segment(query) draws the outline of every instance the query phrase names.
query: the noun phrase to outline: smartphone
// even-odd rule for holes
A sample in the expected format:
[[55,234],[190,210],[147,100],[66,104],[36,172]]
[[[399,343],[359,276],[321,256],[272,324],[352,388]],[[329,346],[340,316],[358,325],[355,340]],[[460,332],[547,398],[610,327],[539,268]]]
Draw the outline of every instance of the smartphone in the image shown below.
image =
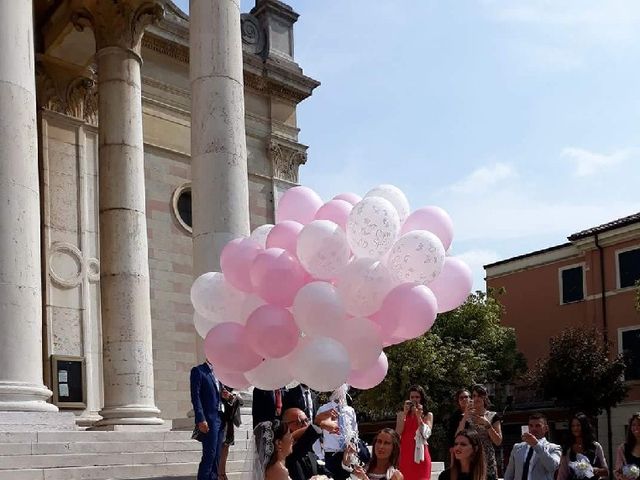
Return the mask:
[[525,433],[529,433],[529,429],[528,425],[525,425],[521,426],[521,434],[524,435]]

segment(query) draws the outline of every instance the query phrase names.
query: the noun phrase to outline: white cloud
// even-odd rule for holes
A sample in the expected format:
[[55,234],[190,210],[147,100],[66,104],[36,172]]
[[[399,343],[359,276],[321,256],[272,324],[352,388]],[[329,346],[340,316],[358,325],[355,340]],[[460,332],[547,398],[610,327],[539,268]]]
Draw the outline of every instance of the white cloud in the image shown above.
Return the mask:
[[580,177],[589,176],[620,164],[629,159],[634,153],[633,149],[618,150],[608,155],[594,152],[585,149],[574,147],[567,147],[562,150],[561,156],[566,158],[574,164],[576,169],[574,175]]
[[510,40],[505,42],[507,51],[511,53],[513,62],[531,68],[547,71],[565,72],[581,68],[601,57],[607,58],[617,55],[629,55],[629,49],[636,49],[638,44],[637,26],[640,22],[640,3],[636,0],[495,0],[479,0],[489,19],[499,24],[512,33]]
[[505,163],[500,162],[480,167],[464,178],[450,186],[449,190],[458,194],[475,194],[484,192],[493,187],[507,180],[517,177],[517,173],[512,165]]

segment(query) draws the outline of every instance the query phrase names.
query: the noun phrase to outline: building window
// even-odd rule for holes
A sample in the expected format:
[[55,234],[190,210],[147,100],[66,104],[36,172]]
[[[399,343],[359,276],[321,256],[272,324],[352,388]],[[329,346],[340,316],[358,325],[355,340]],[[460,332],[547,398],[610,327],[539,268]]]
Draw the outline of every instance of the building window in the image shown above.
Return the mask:
[[173,212],[178,222],[187,232],[192,233],[192,207],[191,184],[187,183],[177,188],[174,192],[172,202],[173,208]]
[[624,376],[626,381],[640,380],[640,326],[634,326],[618,330],[619,348],[620,352],[624,355],[626,366]]
[[636,248],[624,251],[617,252],[619,280],[619,288],[633,287],[636,281],[640,280],[640,248]]
[[570,303],[580,301],[584,299],[584,283],[583,266],[570,266],[572,267],[567,267],[560,270],[561,284],[561,296],[562,304]]

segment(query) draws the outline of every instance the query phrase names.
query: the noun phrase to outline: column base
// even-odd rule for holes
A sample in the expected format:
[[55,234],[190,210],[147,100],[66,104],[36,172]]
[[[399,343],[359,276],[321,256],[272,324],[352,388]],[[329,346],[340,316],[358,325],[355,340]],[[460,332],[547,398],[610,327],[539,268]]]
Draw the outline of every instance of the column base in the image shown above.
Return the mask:
[[51,431],[70,431],[77,430],[74,414],[70,412],[34,412],[15,411],[11,412],[0,412],[0,432],[28,432]]
[[46,401],[52,396],[52,392],[43,385],[32,384],[28,383],[0,381],[0,412],[6,411],[17,412],[58,412],[58,407]]
[[91,427],[91,430],[137,430],[149,428],[153,430],[160,429],[170,429],[170,424],[166,424],[164,420],[159,417],[160,410],[154,406],[142,405],[130,405],[126,406],[112,407],[103,409],[99,413],[103,418]]

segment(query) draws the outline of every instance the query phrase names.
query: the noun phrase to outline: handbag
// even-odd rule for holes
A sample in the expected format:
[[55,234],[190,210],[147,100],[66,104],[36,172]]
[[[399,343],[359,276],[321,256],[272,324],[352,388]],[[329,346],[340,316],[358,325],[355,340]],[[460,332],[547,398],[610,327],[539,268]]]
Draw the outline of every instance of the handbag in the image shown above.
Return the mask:
[[203,442],[204,439],[206,434],[202,433],[196,424],[192,433],[191,438],[197,441],[202,442]]

